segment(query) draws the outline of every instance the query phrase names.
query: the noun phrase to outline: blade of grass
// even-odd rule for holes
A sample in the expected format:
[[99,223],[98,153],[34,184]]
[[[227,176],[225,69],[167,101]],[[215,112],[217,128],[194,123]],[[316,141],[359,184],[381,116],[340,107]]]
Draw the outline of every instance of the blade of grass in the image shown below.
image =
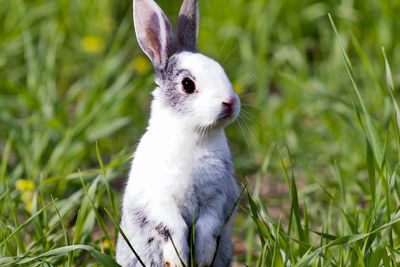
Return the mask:
[[[65,246],[68,246],[69,244],[69,240],[68,236],[64,223],[63,223],[61,215],[58,209],[54,199],[52,195],[51,194],[51,199],[54,207],[56,211],[58,217],[61,225],[62,227],[64,238]],[[68,251],[67,258],[68,258],[67,262],[67,266],[72,266],[72,263],[70,261],[70,254]]]
[[[301,222],[300,209],[298,199],[298,195],[296,183],[293,171],[293,168],[292,170],[292,174],[291,183],[289,183],[289,180],[286,168],[286,166],[282,157],[281,152],[280,155],[281,166],[284,171],[285,178],[289,187],[290,192],[291,196],[291,212],[294,216],[299,239],[301,242],[305,242],[305,237],[303,228]],[[288,147],[286,147],[288,154],[290,164],[293,165],[292,158],[291,160],[290,152]],[[300,245],[300,254],[302,255],[306,252],[304,248]]]
[[[106,240],[108,240],[109,244],[112,244],[112,241],[108,233],[108,231],[102,218],[96,207],[94,202],[91,197],[90,197],[86,188],[86,186],[83,180],[83,178],[81,175],[81,180],[82,186],[88,199],[95,214],[97,221],[101,228],[103,232],[106,237]],[[111,251],[112,255],[112,257],[114,253],[112,249]]]
[[[190,263],[191,267],[194,267],[194,258],[195,240],[195,225],[196,211],[197,207],[196,205],[194,210],[193,217],[191,231],[191,236],[190,241],[191,239],[190,246],[190,256],[191,260]],[[217,251],[218,247],[218,245],[216,248]]]
[[386,229],[392,225],[397,223],[400,222],[400,218],[399,218],[385,224],[374,230],[368,233],[363,234],[359,234],[344,236],[340,237],[337,239],[315,250],[309,254],[301,258],[296,265],[298,267],[309,266],[310,262],[321,253],[324,249],[339,245],[345,244],[349,245],[350,244],[366,238],[374,234]]
[[120,267],[120,265],[116,262],[108,255],[104,254],[92,247],[87,245],[70,245],[72,246],[67,246],[56,248],[46,252],[34,257],[19,258],[17,257],[9,257],[0,259],[0,263],[5,265],[17,263],[20,265],[25,265],[43,258],[62,257],[71,252],[79,250],[83,250],[89,252],[91,256],[97,260],[97,261],[105,266],[116,267]]
[[115,199],[115,197],[109,183],[106,178],[106,170],[104,167],[104,165],[100,154],[98,142],[96,142],[96,151],[97,157],[101,167],[101,169],[103,173],[104,181],[106,188],[108,197],[113,213],[117,218],[118,216],[118,211]]
[[369,113],[365,105],[363,100],[357,83],[355,77],[352,66],[350,62],[349,58],[340,41],[339,34],[337,30],[331,14],[328,14],[328,17],[335,34],[337,42],[340,48],[347,72],[349,76],[353,86],[354,91],[356,94],[362,109],[365,118],[367,131],[366,133],[369,140],[373,147],[378,162],[383,162],[383,150],[382,143],[379,137],[377,130]]
[[176,247],[171,235],[170,235],[169,231],[167,231],[168,235],[169,238],[178,257],[183,267],[187,267],[186,266],[183,261],[179,254],[179,253]]
[[[273,251],[272,258],[272,262],[271,266],[282,267],[284,267],[284,264],[281,253],[280,254],[279,239],[279,230],[281,227],[281,219],[279,219],[277,226],[275,230],[275,237]],[[264,264],[263,266],[265,266]]]
[[88,219],[90,212],[93,212],[91,207],[90,204],[89,198],[93,198],[95,194],[100,177],[97,177],[94,181],[90,186],[88,192],[87,190],[87,194],[84,194],[83,198],[82,203],[79,210],[75,225],[74,233],[73,237],[72,244],[79,244],[81,241],[85,228],[87,228],[87,223],[91,224],[91,223]]
[[375,199],[376,191],[375,182],[376,184],[375,177],[375,170],[374,157],[372,149],[370,144],[367,139],[367,162],[369,182],[370,189],[372,200],[371,204],[374,206],[375,206]]
[[48,204],[42,208],[38,211],[36,212],[25,221],[21,224],[10,234],[0,243],[0,247],[4,246],[8,240],[14,236],[15,235],[19,233],[22,229],[28,225],[45,210],[49,208],[50,204]]
[[1,162],[0,173],[1,191],[6,191],[6,186],[7,180],[6,182],[5,171],[6,173],[8,159],[11,151],[12,137],[12,135],[10,135],[9,138],[8,138],[3,151]]

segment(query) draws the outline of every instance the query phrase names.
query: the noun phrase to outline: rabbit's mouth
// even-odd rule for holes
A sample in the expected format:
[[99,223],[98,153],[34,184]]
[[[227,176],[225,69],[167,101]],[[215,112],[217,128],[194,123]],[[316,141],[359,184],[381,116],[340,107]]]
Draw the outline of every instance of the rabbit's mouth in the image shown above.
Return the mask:
[[233,119],[235,116],[235,110],[234,106],[224,106],[223,110],[222,111],[219,115],[218,117],[218,121],[223,121],[229,119]]
[[226,111],[228,112],[223,112],[220,116],[219,120],[224,120],[232,116],[233,112],[231,111]]

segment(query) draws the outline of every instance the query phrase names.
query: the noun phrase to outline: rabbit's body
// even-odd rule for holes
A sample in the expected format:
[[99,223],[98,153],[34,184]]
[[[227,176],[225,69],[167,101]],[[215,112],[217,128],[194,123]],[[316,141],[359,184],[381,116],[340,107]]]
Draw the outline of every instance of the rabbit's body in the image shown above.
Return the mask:
[[[229,218],[234,203],[238,195],[237,188],[233,175],[233,169],[228,148],[223,131],[217,132],[198,143],[194,140],[188,143],[183,141],[180,137],[182,133],[181,129],[172,129],[161,135],[150,126],[137,148],[123,202],[123,215],[121,225],[133,246],[143,261],[149,263],[154,262],[154,266],[165,266],[162,250],[162,246],[169,246],[172,259],[178,260],[167,236],[168,230],[175,244],[182,259],[188,259],[190,246],[189,239],[193,221],[195,215],[195,224],[196,258],[205,262],[197,266],[205,266],[211,263],[214,254],[216,243],[216,238],[223,233],[223,227],[225,232],[221,237],[215,266],[226,266],[231,259],[231,245],[229,223],[225,224],[225,220]],[[124,266],[137,266],[128,264],[133,261],[134,255],[124,241],[118,243],[119,254],[117,259]],[[180,262],[170,262],[172,267]],[[168,146],[164,143],[169,139]]]
[[[121,227],[135,250],[146,266],[182,266],[178,254],[186,266],[190,263],[190,245],[193,221],[195,229],[194,266],[210,266],[215,255],[214,266],[229,266],[232,260],[230,219],[238,193],[230,152],[223,128],[236,118],[240,109],[240,102],[222,68],[217,62],[195,51],[180,48],[170,51],[176,45],[171,27],[159,7],[151,0],[135,0],[137,7],[141,8],[141,13],[134,13],[136,21],[135,25],[139,43],[152,60],[156,71],[156,82],[158,86],[154,91],[149,124],[146,132],[141,139],[134,156],[128,182],[123,199]],[[119,236],[117,247],[117,261],[123,266],[142,266],[123,238]],[[195,0],[185,0],[184,5],[191,1],[197,5]],[[159,39],[153,37],[157,34]]]

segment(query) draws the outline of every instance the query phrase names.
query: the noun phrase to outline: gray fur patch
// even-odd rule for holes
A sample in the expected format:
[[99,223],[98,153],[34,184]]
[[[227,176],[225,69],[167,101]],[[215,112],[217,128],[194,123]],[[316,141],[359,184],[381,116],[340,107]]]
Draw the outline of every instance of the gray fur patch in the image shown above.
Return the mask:
[[162,100],[165,106],[171,108],[175,111],[179,113],[184,113],[189,109],[189,105],[187,104],[187,100],[191,95],[184,93],[181,88],[181,83],[184,77],[188,77],[194,80],[194,78],[191,73],[187,70],[178,68],[179,59],[178,58],[178,53],[169,58],[166,68],[162,69],[156,69],[156,76],[159,83],[160,89],[162,93]]
[[[150,220],[146,213],[142,208],[133,206],[129,208],[126,213],[123,214],[121,222],[121,226],[131,243],[133,247],[143,262],[148,266],[162,266],[163,258],[161,248],[163,243],[165,243],[168,239],[168,235],[164,232],[169,230],[164,224],[158,221]],[[128,266],[133,267],[142,266],[124,240],[121,235],[119,235],[117,245],[117,261],[124,266]],[[167,240],[164,236],[167,235]]]
[[172,235],[167,227],[161,223],[159,223],[155,228],[158,233],[164,240],[164,241],[168,241],[169,235]]
[[136,220],[139,224],[140,228],[143,228],[149,224],[149,220],[148,222],[147,218],[142,211],[138,210],[135,212]]

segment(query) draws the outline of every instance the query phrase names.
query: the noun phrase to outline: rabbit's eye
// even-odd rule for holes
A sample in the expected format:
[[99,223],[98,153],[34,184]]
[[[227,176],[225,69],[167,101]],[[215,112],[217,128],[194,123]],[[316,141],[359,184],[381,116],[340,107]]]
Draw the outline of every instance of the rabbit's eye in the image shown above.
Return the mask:
[[189,78],[184,78],[182,81],[182,88],[185,93],[190,94],[194,93],[196,91],[196,87],[194,82]]

